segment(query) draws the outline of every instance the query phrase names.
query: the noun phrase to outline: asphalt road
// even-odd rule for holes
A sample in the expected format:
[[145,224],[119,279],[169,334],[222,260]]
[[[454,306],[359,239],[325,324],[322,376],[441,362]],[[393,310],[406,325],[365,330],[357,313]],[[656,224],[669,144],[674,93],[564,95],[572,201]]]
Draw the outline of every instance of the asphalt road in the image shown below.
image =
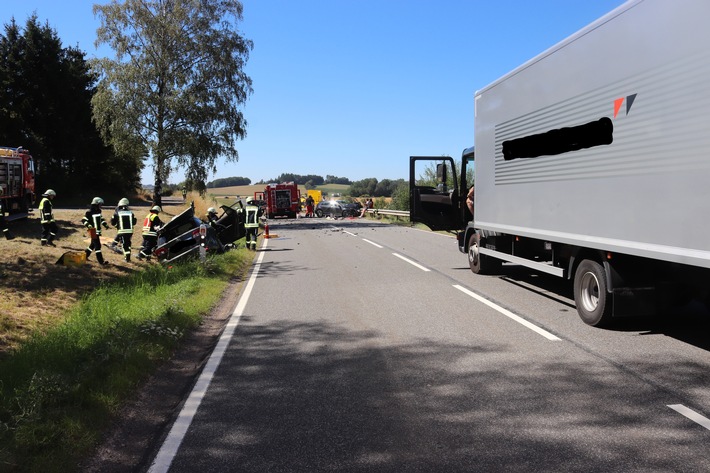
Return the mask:
[[628,320],[610,331],[587,327],[576,314],[567,282],[509,265],[497,277],[473,275],[452,237],[362,220],[303,219],[270,221],[270,234],[279,236],[266,241],[223,339],[154,460],[152,471],[327,472],[453,472],[457,471],[556,472],[710,472],[710,326],[705,308],[685,307],[661,320]]

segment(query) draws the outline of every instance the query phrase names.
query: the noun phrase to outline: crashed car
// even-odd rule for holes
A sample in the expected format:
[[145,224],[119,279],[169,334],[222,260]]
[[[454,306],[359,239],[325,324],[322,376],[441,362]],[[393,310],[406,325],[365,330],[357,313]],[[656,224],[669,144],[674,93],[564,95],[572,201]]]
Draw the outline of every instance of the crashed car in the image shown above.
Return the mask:
[[232,247],[234,242],[245,236],[244,219],[244,214],[236,203],[233,207],[224,205],[220,207],[223,213],[218,220],[211,225],[202,221],[194,215],[194,204],[176,216],[158,230],[158,243],[153,252],[153,256],[163,263],[169,263],[185,257],[194,256],[204,257],[208,254],[220,254]]
[[361,204],[354,202],[348,202],[344,200],[323,200],[317,204],[315,211],[316,217],[322,217],[325,215],[329,215],[333,217],[352,217],[359,216],[361,209]]

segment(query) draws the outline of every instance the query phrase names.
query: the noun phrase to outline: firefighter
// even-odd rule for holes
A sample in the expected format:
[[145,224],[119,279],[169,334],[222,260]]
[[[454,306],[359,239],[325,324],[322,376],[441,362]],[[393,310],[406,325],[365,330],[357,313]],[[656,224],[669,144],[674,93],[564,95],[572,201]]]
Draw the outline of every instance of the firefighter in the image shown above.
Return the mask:
[[187,190],[184,186],[182,189],[182,194],[183,200],[185,203],[186,199],[187,193]]
[[47,245],[52,246],[56,246],[53,242],[58,232],[58,228],[53,215],[53,206],[52,201],[56,196],[56,191],[49,189],[44,193],[42,195],[42,200],[41,200],[38,208],[40,212],[40,219],[42,227],[41,244],[43,246]]
[[246,231],[245,242],[247,248],[256,251],[258,230],[259,226],[259,218],[263,214],[263,210],[254,204],[254,200],[251,196],[246,199],[245,216],[245,222],[244,226]]
[[5,214],[4,210],[2,197],[4,193],[4,189],[0,185],[0,229],[7,240],[11,240],[12,238],[6,223]]
[[[116,239],[121,243],[123,255],[126,262],[130,261],[132,237],[134,225],[138,222],[133,212],[129,208],[129,200],[126,198],[122,198],[118,203],[118,205],[111,219],[111,224],[118,229],[117,235]],[[112,246],[116,247],[116,242],[115,240]]]
[[89,232],[90,239],[90,243],[88,247],[85,251],[87,260],[93,251],[96,255],[98,263],[106,266],[109,262],[104,260],[101,248],[102,248],[101,237],[102,227],[108,229],[109,227],[102,215],[102,206],[104,202],[102,198],[98,197],[94,197],[88,210],[82,219],[82,223],[86,226]]
[[155,205],[151,208],[149,213],[144,220],[142,236],[143,236],[143,240],[142,247],[137,257],[142,260],[144,258],[150,260],[153,251],[157,244],[157,232],[163,224],[158,215],[162,210],[160,206]]

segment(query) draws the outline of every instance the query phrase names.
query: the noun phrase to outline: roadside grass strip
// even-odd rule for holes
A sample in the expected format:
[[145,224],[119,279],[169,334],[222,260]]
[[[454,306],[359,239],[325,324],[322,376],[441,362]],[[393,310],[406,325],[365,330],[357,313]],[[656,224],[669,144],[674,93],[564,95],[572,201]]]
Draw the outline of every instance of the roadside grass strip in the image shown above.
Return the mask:
[[479,295],[459,285],[454,285],[454,287],[462,292],[495,310],[518,323],[541,335],[551,341],[559,341],[561,339],[553,334],[537,326],[502,307]]

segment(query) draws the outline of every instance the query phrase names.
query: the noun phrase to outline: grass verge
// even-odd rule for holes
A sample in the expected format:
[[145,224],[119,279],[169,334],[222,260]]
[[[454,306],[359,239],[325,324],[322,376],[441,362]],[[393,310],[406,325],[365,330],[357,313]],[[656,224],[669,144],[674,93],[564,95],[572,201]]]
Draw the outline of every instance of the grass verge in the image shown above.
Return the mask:
[[16,350],[0,361],[0,471],[23,472],[68,472],[76,470],[78,461],[91,451],[123,401],[162,361],[168,359],[186,333],[193,329],[218,301],[231,278],[245,276],[253,259],[253,253],[240,249],[210,258],[207,262],[189,261],[173,266],[151,265],[144,270],[102,285],[85,297],[69,311],[62,323],[42,333],[36,333]]

